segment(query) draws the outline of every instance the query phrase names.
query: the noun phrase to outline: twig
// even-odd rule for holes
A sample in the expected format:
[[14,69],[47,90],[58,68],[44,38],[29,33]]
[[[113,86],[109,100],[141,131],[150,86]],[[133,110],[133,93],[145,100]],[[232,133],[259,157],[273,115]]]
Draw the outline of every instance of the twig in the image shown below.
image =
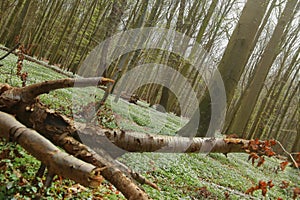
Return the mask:
[[297,163],[291,154],[292,153],[290,153],[287,151],[286,150],[281,143],[277,140],[276,141],[280,146],[285,153],[289,156],[298,170],[300,170],[298,164]]
[[0,57],[0,60],[2,60],[8,56],[10,54],[16,49],[19,47],[20,43],[17,43],[12,49],[7,52],[4,56]]

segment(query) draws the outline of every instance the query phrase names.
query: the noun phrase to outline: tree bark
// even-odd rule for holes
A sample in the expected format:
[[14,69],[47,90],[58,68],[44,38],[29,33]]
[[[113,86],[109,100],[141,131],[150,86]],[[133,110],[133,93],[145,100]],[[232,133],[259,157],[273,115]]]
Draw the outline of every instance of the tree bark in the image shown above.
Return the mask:
[[8,36],[8,38],[5,44],[7,47],[11,47],[15,45],[16,36],[17,37],[22,38],[22,36],[20,35],[22,27],[24,23],[24,20],[23,20],[26,16],[28,9],[31,3],[31,0],[26,0],[23,6],[21,12],[20,10],[20,15],[19,15],[15,24],[13,27],[13,28]]
[[[149,199],[148,195],[143,191],[131,180],[124,175],[124,173],[117,168],[120,165],[105,152],[101,150],[101,146],[98,147],[97,153],[85,145],[80,143],[69,136],[73,136],[80,140],[78,136],[78,132],[72,121],[66,117],[48,109],[34,98],[40,94],[47,93],[50,87],[56,88],[63,87],[73,87],[75,80],[73,79],[64,79],[57,81],[47,81],[41,84],[35,84],[21,88],[13,88],[6,84],[0,84],[0,110],[15,115],[17,119],[28,127],[33,128],[56,145],[60,146],[66,150],[70,154],[74,155],[84,161],[104,169],[101,172],[104,178],[111,182],[118,190],[122,192],[124,196],[130,199]],[[97,78],[91,81],[89,78],[80,80],[78,86],[83,86],[93,85],[96,83],[104,83]]]
[[[67,136],[75,136],[79,133],[84,136],[93,135],[103,139],[94,139],[100,141],[99,146],[103,146],[104,142],[110,141],[117,146],[128,151],[137,151],[141,152],[148,151],[156,151],[164,148],[167,152],[217,152],[221,153],[240,152],[244,152],[243,146],[247,145],[247,141],[240,140],[230,143],[225,139],[221,138],[189,138],[183,137],[155,136],[138,133],[128,133],[118,130],[101,129],[92,125],[87,126],[77,123],[75,128],[74,122],[66,117],[62,115],[47,109],[39,102],[35,99],[37,96],[59,88],[73,87],[84,87],[99,84],[106,84],[112,80],[103,78],[87,78],[78,80],[74,86],[75,79],[66,79],[51,81],[35,84],[21,88],[14,88],[6,84],[0,84],[0,110],[16,115],[17,119],[29,127],[32,127],[52,141],[57,145],[68,145],[68,141],[62,142],[62,135]],[[110,145],[108,149],[104,149],[109,151],[114,145]],[[187,149],[183,151],[183,147]]]
[[[255,38],[257,31],[265,13],[268,3],[267,1],[255,0],[247,1],[247,2],[242,12],[242,14],[236,27],[231,37],[218,68],[222,76],[224,83],[226,91],[227,102],[227,106],[229,105],[232,99],[240,77],[247,62],[253,45],[253,39]],[[192,118],[179,132],[180,134],[185,135],[184,131],[191,132],[192,127],[199,122],[198,115],[199,111],[201,111],[200,116],[201,120],[197,129],[197,136],[203,137],[207,134],[211,135],[215,133],[207,133],[208,128],[210,123],[211,109],[211,101],[210,96],[207,90],[204,97],[199,106],[199,110],[195,111],[198,112]]]
[[58,60],[58,53],[62,44],[63,44],[62,42],[66,34],[68,29],[70,26],[73,16],[76,12],[80,3],[80,0],[77,0],[73,3],[71,12],[65,24],[62,32],[55,46],[51,49],[51,53],[52,53],[49,60],[50,60],[50,64],[55,64]]
[[281,40],[284,33],[284,30],[289,21],[291,21],[297,1],[289,0],[286,5],[285,9],[282,13],[277,25],[269,42],[263,54],[261,59],[256,67],[258,69],[255,74],[250,84],[242,98],[240,106],[235,117],[228,130],[228,133],[234,133],[242,136],[246,129],[249,120],[256,103],[265,80],[274,60],[278,54],[280,50],[279,44]]
[[101,172],[98,168],[88,163],[86,163],[60,150],[54,145],[49,141],[35,131],[26,127],[19,122],[12,116],[6,113],[0,111],[0,137],[6,138],[8,142],[9,141],[17,142],[19,144],[28,152],[47,166],[49,172],[56,174],[68,179],[71,179],[85,186],[92,187],[98,187],[101,183],[101,177],[100,172],[97,176],[97,171]]

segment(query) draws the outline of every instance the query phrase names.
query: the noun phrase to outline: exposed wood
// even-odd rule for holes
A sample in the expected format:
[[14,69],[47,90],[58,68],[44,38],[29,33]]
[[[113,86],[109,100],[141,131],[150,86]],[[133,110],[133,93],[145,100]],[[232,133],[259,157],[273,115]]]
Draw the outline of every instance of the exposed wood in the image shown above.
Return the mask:
[[[65,149],[67,153],[74,155],[84,161],[92,164],[102,169],[101,174],[104,178],[110,182],[126,197],[130,199],[149,199],[148,195],[142,190],[118,168],[119,164],[104,151],[103,151],[99,145],[97,152],[96,152],[89,147],[77,141],[72,137],[68,136],[78,136],[77,130],[73,123],[73,121],[62,115],[46,108],[45,106],[36,99],[31,99],[28,97],[34,97],[42,92],[40,91],[48,91],[49,85],[55,86],[70,87],[72,86],[72,79],[65,79],[56,81],[58,83],[50,82],[46,82],[32,85],[22,88],[13,88],[6,84],[0,84],[0,111],[4,111],[16,115],[17,119],[28,127],[33,128],[47,138],[56,145],[60,146]],[[96,81],[103,84],[112,80],[104,78],[99,82],[99,78],[95,79],[81,79],[79,86],[88,86]],[[38,89],[38,85],[43,85],[39,92],[34,91]],[[26,89],[28,93],[23,93]],[[89,80],[93,80],[90,83]]]
[[[120,130],[101,129],[100,127],[91,125],[86,126],[77,123],[75,127],[72,120],[58,113],[48,110],[45,106],[38,102],[34,102],[31,98],[43,93],[42,91],[50,91],[52,85],[54,90],[60,87],[71,87],[73,82],[68,79],[62,79],[64,80],[59,80],[35,84],[22,88],[12,88],[9,86],[4,84],[0,85],[0,91],[4,91],[0,97],[0,108],[5,111],[14,113],[19,120],[27,126],[32,127],[41,133],[52,141],[57,145],[62,145],[61,139],[67,136],[74,136],[83,135],[92,137],[101,136],[93,141],[99,141],[99,146],[105,148],[102,144],[107,143],[107,139],[117,146],[127,151],[140,152],[148,151],[149,152],[157,151],[172,152],[217,152],[222,153],[237,152],[241,152],[245,151],[241,148],[247,141],[242,140],[236,143],[227,143],[221,138],[193,138],[181,137],[159,136],[150,135],[138,133],[126,133]],[[82,79],[81,83],[77,86],[87,86],[88,79]],[[113,145],[109,145],[107,150],[110,152]],[[9,109],[7,109],[7,105],[9,105]],[[40,88],[47,88],[45,89],[37,89]],[[26,94],[22,92],[27,91]],[[100,156],[105,156],[104,154]]]
[[73,156],[63,152],[54,145],[48,140],[35,131],[26,127],[19,122],[12,116],[6,113],[0,111],[0,136],[5,138],[9,141],[13,141],[18,143],[27,151],[36,158],[46,165],[50,172],[75,181],[85,186],[92,187],[96,187],[100,185],[101,181],[101,176],[98,168],[91,164],[85,162]]

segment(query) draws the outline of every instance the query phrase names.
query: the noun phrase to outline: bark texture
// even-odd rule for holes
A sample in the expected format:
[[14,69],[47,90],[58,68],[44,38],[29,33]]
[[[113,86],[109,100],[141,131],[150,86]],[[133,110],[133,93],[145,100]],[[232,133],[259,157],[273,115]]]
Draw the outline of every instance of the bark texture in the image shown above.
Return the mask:
[[61,176],[65,178],[71,179],[85,186],[92,187],[98,187],[103,179],[99,172],[101,172],[98,168],[91,164],[87,163],[64,152],[60,150],[48,140],[35,131],[26,127],[19,122],[12,116],[6,113],[0,111],[0,136],[5,138],[9,141],[13,141],[19,144],[28,152],[47,166],[49,172],[54,173]]

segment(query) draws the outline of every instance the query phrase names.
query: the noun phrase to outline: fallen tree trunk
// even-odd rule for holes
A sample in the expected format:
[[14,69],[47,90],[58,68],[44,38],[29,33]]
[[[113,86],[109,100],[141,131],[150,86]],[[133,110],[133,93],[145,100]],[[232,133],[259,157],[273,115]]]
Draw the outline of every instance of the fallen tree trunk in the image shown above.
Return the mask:
[[[155,152],[178,153],[226,153],[241,152],[245,152],[245,147],[249,145],[249,140],[238,139],[232,138],[204,138],[194,137],[192,138],[176,136],[153,135],[143,133],[135,132],[125,132],[121,130],[115,130],[103,129],[93,125],[89,124],[90,125],[83,125],[81,126],[77,125],[78,131],[80,131],[80,135],[88,134],[92,141],[96,144],[102,144],[105,139],[109,139],[107,141],[112,143],[118,147],[124,150],[131,152]],[[111,151],[113,147],[108,146],[106,150]]]
[[19,144],[28,152],[47,166],[49,172],[54,173],[61,176],[75,181],[85,186],[92,187],[98,187],[103,179],[99,172],[100,172],[99,168],[98,168],[91,164],[87,163],[64,152],[60,150],[48,140],[43,137],[35,131],[26,127],[19,122],[12,116],[0,111],[0,136],[7,139],[9,141],[17,142]]
[[[45,105],[38,101],[37,96],[59,88],[95,86],[100,84],[104,85],[113,81],[109,79],[101,78],[88,78],[79,80],[71,79],[67,79],[51,81],[35,84],[21,88],[14,88],[6,84],[0,84],[0,110],[12,114],[16,116],[17,120],[29,127],[33,128],[47,138],[56,145],[61,146],[69,153],[84,161],[92,164],[103,169],[100,174],[110,182],[129,199],[149,199],[145,192],[135,185],[135,183],[124,175],[125,171],[120,171],[118,167],[122,168],[108,153],[116,149],[116,154],[113,153],[112,156],[124,153],[124,150],[136,152],[155,152],[195,152],[208,153],[210,152],[223,153],[252,151],[251,146],[255,146],[256,152],[261,155],[264,155],[266,150],[270,151],[269,147],[265,148],[263,144],[257,143],[253,143],[253,141],[231,138],[227,139],[219,138],[192,138],[178,137],[162,136],[137,133],[129,133],[119,130],[114,130],[104,129],[94,125],[88,125],[76,123],[76,127],[74,121],[59,113],[48,109]],[[80,139],[84,139],[91,142],[93,149],[86,145],[76,141],[73,137]],[[119,147],[123,149],[120,153]]]
[[[98,147],[98,151],[96,152],[87,146],[76,141],[72,136],[77,136],[77,131],[72,121],[66,117],[49,109],[41,103],[35,98],[40,94],[49,92],[49,88],[53,87],[56,88],[58,84],[63,87],[73,87],[75,80],[73,79],[63,79],[65,80],[49,81],[43,83],[30,85],[23,88],[13,88],[6,84],[0,84],[0,111],[2,111],[15,115],[17,119],[28,127],[33,128],[56,145],[60,146],[66,150],[69,153],[84,161],[92,164],[103,169],[101,173],[105,179],[112,183],[127,199],[150,199],[146,193],[137,186],[134,182],[124,175],[124,173],[117,168],[120,164],[110,157],[106,152],[101,150],[101,146]],[[76,80],[76,83],[81,83],[77,85],[83,87],[91,85],[95,85],[95,82],[99,84],[105,84],[112,81],[108,79],[102,78],[89,79]]]
[[[246,151],[242,147],[247,145],[249,141],[239,139],[229,142],[222,138],[192,138],[171,136],[153,135],[138,133],[126,133],[120,130],[115,130],[105,129],[89,124],[88,127],[86,125],[77,123],[75,126],[73,121],[62,115],[48,109],[38,101],[36,101],[36,97],[41,94],[47,93],[52,90],[69,87],[84,87],[99,84],[106,84],[113,81],[103,78],[89,78],[85,79],[76,80],[76,85],[74,85],[76,79],[64,79],[35,84],[22,88],[13,88],[4,84],[0,85],[0,91],[4,91],[0,95],[0,109],[16,115],[17,119],[29,127],[32,127],[39,132],[52,141],[57,145],[61,145],[61,141],[62,135],[67,136],[72,136],[78,139],[78,135],[94,138],[99,137],[91,140],[96,141],[95,145],[101,147],[110,141],[115,145],[127,151],[136,152],[152,152],[156,151],[165,152],[183,152],[187,153],[200,152],[205,153],[214,152],[219,153],[242,152]],[[108,145],[104,149],[108,151],[112,151],[113,145]]]

